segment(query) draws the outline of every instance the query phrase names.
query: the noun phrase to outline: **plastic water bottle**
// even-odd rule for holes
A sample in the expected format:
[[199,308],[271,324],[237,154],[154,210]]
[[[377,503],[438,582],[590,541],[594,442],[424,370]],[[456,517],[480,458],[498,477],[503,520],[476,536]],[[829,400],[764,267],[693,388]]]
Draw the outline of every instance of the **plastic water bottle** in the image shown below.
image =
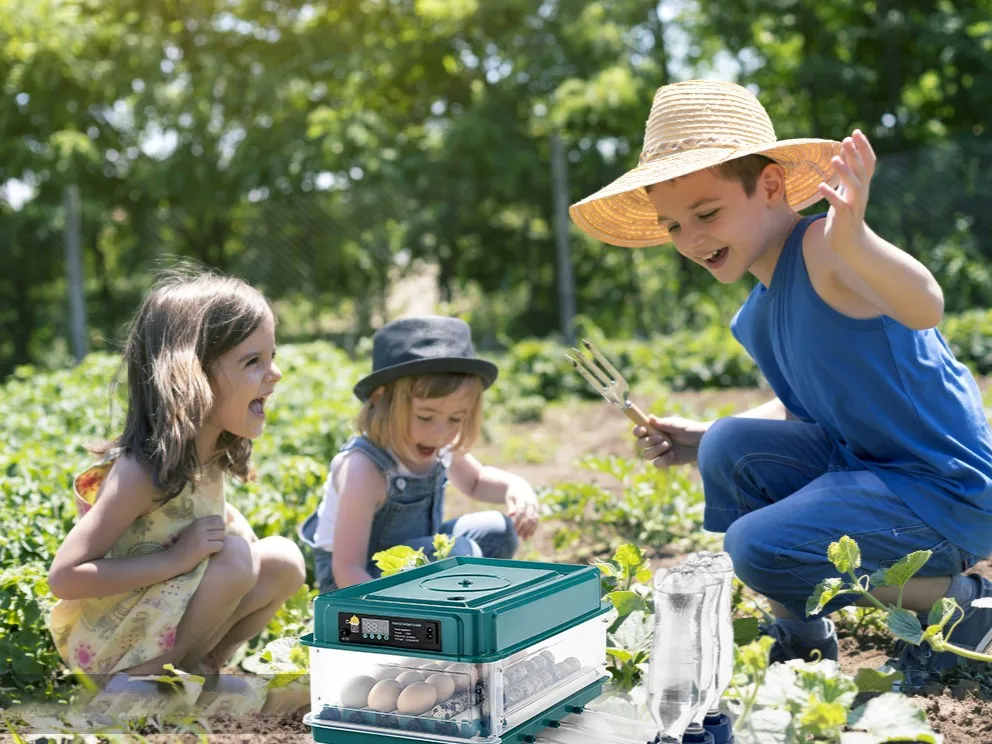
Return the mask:
[[732,615],[733,578],[734,574],[732,561],[728,553],[721,552],[714,555],[714,563],[721,581],[717,610],[715,614],[717,646],[718,651],[715,666],[715,694],[703,723],[707,730],[714,735],[715,744],[728,744],[733,738],[730,719],[719,712],[719,702],[730,685],[732,680],[734,664],[734,637]]
[[702,653],[704,583],[700,575],[692,571],[686,572],[676,568],[663,573],[656,578],[654,589],[655,609],[655,624],[648,680],[648,691],[651,703],[651,712],[659,731],[659,743],[678,744],[702,702],[700,684]]
[[713,744],[729,744],[733,739],[731,723],[728,717],[719,712],[719,703],[732,680],[734,656],[734,642],[732,618],[733,565],[728,552],[713,553],[704,552],[692,554],[685,559],[684,564],[712,575],[718,582],[718,592],[712,613],[708,607],[704,615],[704,624],[709,617],[711,625],[711,634],[714,640],[714,672],[710,694],[703,693],[707,701],[696,714],[686,733],[685,741],[700,744],[710,740],[699,735],[699,723],[713,738]]
[[717,705],[723,690],[718,690],[716,670],[719,655],[718,620],[723,581],[716,565],[712,560],[704,559],[687,568],[701,580],[704,590],[700,634],[700,670],[699,675],[700,701],[684,734],[684,741],[693,744],[714,744],[712,736],[706,733],[703,723],[708,711],[712,706]]

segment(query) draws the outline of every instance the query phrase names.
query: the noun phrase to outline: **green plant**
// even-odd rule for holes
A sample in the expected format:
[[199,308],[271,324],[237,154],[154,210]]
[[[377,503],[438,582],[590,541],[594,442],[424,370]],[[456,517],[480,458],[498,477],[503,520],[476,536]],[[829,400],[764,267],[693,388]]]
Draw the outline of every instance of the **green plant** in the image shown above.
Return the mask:
[[[928,618],[928,626],[924,630],[916,613],[902,608],[902,598],[905,585],[924,566],[931,556],[931,551],[917,551],[906,556],[890,567],[858,576],[857,571],[861,564],[861,553],[856,541],[846,535],[828,546],[827,554],[830,561],[845,578],[835,577],[820,582],[807,602],[807,615],[817,615],[836,597],[851,594],[863,597],[884,615],[885,627],[898,639],[918,646],[925,641],[937,652],[950,652],[975,661],[992,662],[992,656],[957,646],[948,640],[963,617],[963,612],[955,600],[943,597],[932,606]],[[896,587],[897,599],[894,605],[885,605],[870,592],[876,587]]]
[[606,457],[586,456],[579,461],[580,467],[593,473],[607,476],[617,484],[612,490],[595,483],[564,483],[545,491],[541,498],[546,518],[559,523],[554,534],[555,549],[562,549],[589,536],[595,536],[607,543],[602,548],[611,549],[623,543],[650,545],[657,551],[676,540],[698,537],[702,523],[703,497],[701,488],[691,480],[687,468],[661,470],[649,466],[642,461],[614,456]]
[[851,744],[881,744],[885,742],[925,742],[939,744],[943,738],[932,731],[922,710],[898,693],[886,692],[862,705],[854,706],[859,692],[878,692],[876,676],[862,675],[854,679],[842,674],[837,663],[825,661],[809,664],[797,660],[769,665],[768,653],[774,639],[765,636],[749,644],[736,648],[734,676],[730,694],[736,710],[735,735],[737,744],[798,744],[808,742]]
[[[426,556],[422,548],[414,549],[405,545],[401,545],[373,554],[372,560],[380,570],[383,577],[428,564],[430,561]],[[440,560],[448,557],[455,544],[454,538],[445,534],[436,534],[433,539],[433,548],[435,559]]]
[[[735,732],[738,744],[797,744],[808,742],[833,742],[841,744],[880,744],[884,742],[909,741],[939,743],[941,739],[926,722],[925,714],[900,695],[889,692],[894,676],[862,669],[854,679],[842,674],[835,662],[769,664],[769,650],[774,641],[769,635],[757,639],[757,620],[748,614],[734,619],[735,643],[734,676],[724,702],[736,713]],[[593,564],[600,568],[603,593],[614,606],[616,617],[608,632],[607,656],[612,689],[626,696],[643,687],[650,660],[655,610],[649,585],[653,574],[642,549],[626,543],[618,548],[610,560],[598,560]],[[854,706],[858,693],[886,693],[864,705]],[[734,595],[741,593],[739,582]],[[734,607],[743,605],[739,597]]]

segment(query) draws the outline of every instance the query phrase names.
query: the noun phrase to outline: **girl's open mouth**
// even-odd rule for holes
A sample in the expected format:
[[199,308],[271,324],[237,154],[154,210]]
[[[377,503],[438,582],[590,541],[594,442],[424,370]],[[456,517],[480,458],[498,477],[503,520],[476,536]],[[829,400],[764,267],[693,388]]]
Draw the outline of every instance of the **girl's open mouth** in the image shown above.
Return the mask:
[[427,458],[433,456],[436,452],[436,448],[431,447],[427,447],[417,444],[416,449],[417,453],[422,457]]
[[704,258],[706,265],[711,269],[716,269],[723,265],[729,253],[729,249],[726,246],[715,251]]
[[264,419],[265,415],[264,407],[265,405],[265,398],[255,398],[249,405],[249,409],[251,413]]

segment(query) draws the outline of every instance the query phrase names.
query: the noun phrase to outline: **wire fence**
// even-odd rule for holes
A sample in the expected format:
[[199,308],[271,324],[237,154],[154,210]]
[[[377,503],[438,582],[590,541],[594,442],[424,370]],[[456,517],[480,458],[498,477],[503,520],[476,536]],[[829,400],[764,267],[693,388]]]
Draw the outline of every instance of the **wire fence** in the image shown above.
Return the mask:
[[[450,210],[438,210],[436,216],[399,184],[377,189],[375,203],[360,203],[343,192],[315,191],[284,197],[257,192],[229,212],[212,214],[200,205],[178,203],[146,210],[98,212],[88,208],[86,192],[82,192],[78,222],[67,221],[65,202],[28,205],[18,211],[0,211],[0,246],[6,270],[0,273],[0,377],[23,362],[60,363],[70,355],[72,327],[69,237],[77,229],[89,348],[109,346],[156,271],[182,255],[242,277],[297,311],[295,334],[354,336],[390,312],[388,302],[397,282],[411,266],[410,236],[451,232],[441,221]],[[950,310],[992,306],[992,281],[987,268],[992,255],[992,140],[973,137],[882,157],[872,183],[868,222],[877,233],[925,261],[943,286]],[[576,264],[578,312],[591,316],[636,311],[628,327],[637,332],[653,321],[644,308],[671,306],[676,288],[657,279],[662,272],[672,273],[675,260],[670,250],[647,251],[633,258],[595,246],[593,273]],[[536,284],[526,302],[544,302],[548,313],[558,314],[558,299],[542,297],[555,284],[553,222],[549,219],[546,234],[533,240],[528,251],[502,255],[500,244],[477,249],[476,266],[507,264],[507,274]],[[430,306],[437,295],[421,280],[416,286],[420,307]],[[488,297],[504,296],[510,313],[516,288],[505,283]],[[457,256],[451,260],[462,280],[474,278]],[[430,275],[445,284],[445,267],[432,266]],[[622,302],[607,301],[611,282]],[[583,242],[574,227],[570,228],[573,247]],[[321,316],[336,317],[335,323],[321,322]],[[552,194],[548,194],[547,214],[551,214]],[[570,202],[583,195],[570,193]]]

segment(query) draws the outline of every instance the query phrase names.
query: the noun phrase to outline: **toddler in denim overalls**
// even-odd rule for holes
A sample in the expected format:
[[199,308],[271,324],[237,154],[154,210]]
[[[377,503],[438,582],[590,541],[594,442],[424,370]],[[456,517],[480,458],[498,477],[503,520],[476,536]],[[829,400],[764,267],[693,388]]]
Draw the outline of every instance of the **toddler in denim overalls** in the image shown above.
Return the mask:
[[[378,577],[381,573],[372,561],[373,554],[402,544],[422,550],[433,559],[433,536],[440,533],[454,537],[453,555],[510,559],[515,553],[519,537],[528,538],[536,529],[538,509],[534,491],[524,479],[493,467],[484,467],[468,452],[481,426],[483,392],[499,374],[493,364],[475,356],[468,325],[455,318],[428,316],[399,319],[382,327],[373,338],[373,372],[358,383],[354,392],[364,405],[356,423],[359,433],[348,441],[332,461],[320,505],[299,528],[300,538],[313,550],[316,581],[321,593]],[[507,504],[506,515],[499,511],[478,512],[443,522],[445,488],[449,480],[466,495],[484,501]]]

